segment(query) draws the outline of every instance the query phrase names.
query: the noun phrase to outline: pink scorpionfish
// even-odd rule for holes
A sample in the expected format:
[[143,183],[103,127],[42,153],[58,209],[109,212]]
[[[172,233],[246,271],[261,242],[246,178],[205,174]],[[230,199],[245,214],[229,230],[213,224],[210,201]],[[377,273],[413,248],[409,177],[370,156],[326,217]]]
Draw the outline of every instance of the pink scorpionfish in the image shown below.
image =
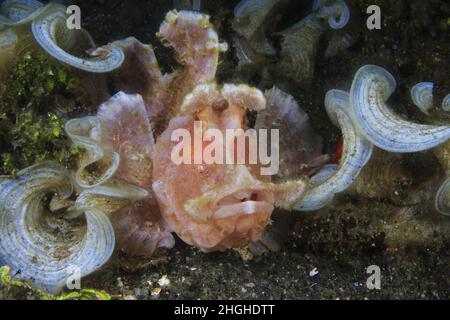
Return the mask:
[[[99,142],[106,150],[112,150],[120,156],[120,164],[112,178],[148,190],[148,199],[133,202],[111,215],[116,229],[119,249],[127,256],[151,257],[158,248],[171,248],[174,244],[173,233],[177,234],[183,241],[206,252],[245,246],[260,239],[270,221],[275,208],[289,209],[304,192],[306,184],[303,176],[320,161],[320,142],[311,133],[306,116],[291,97],[275,88],[265,95],[257,89],[242,85],[219,85],[215,81],[220,52],[226,50],[226,45],[221,43],[207,16],[199,13],[170,11],[161,26],[158,35],[164,44],[173,48],[182,67],[170,74],[162,74],[152,48],[131,37],[111,44],[122,48],[126,57],[123,66],[113,74],[114,83],[119,92],[100,107],[97,116],[100,121],[103,133]],[[277,127],[280,131],[280,172],[274,177],[261,175],[261,164],[176,164],[171,156],[179,141],[173,141],[172,136],[176,129],[185,129],[194,136],[194,124],[200,122],[203,129],[214,129],[225,134],[226,129],[248,129],[247,111],[258,112],[256,127],[263,128]],[[190,156],[194,157],[212,143],[202,141],[200,151],[192,148]],[[224,145],[224,153],[229,148],[236,148],[234,141]],[[299,177],[292,180],[281,179],[284,177]]]

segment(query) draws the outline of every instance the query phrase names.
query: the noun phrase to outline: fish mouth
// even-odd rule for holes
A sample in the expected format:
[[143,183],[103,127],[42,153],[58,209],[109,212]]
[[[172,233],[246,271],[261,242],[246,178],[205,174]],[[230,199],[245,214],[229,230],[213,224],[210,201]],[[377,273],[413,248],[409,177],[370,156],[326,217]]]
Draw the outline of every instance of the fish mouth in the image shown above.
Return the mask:
[[259,190],[255,190],[251,191],[241,191],[225,197],[219,200],[216,204],[216,209],[213,215],[214,218],[222,219],[240,215],[248,215],[265,213],[266,214],[270,214],[274,208],[274,197],[270,193]]

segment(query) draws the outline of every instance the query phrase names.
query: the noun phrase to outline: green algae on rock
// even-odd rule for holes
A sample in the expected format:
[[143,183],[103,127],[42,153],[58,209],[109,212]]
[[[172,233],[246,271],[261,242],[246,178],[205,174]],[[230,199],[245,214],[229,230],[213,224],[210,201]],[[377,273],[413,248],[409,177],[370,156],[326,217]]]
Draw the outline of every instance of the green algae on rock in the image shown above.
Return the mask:
[[28,284],[24,282],[16,280],[10,275],[11,269],[9,266],[4,266],[0,268],[0,300],[9,299],[12,297],[23,297],[27,299],[56,300],[111,300],[112,296],[105,291],[90,289],[85,289],[74,291],[61,295],[53,295],[32,287]]
[[72,157],[81,153],[78,149],[70,149],[63,127],[63,120],[69,112],[75,108],[77,103],[74,91],[79,87],[79,80],[66,68],[51,61],[42,54],[34,54],[26,53],[20,60],[9,74],[0,88],[0,137],[1,155],[0,174],[13,174],[19,170],[40,161],[53,160],[66,164],[71,161]]

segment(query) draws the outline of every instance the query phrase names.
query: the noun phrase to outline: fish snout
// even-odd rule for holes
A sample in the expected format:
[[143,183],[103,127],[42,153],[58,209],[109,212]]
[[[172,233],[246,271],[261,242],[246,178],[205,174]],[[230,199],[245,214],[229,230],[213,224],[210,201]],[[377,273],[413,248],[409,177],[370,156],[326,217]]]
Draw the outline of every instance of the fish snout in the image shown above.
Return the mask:
[[274,208],[274,195],[270,192],[263,190],[243,190],[224,197],[217,201],[215,207],[215,211],[213,215],[214,218],[226,218],[241,215],[248,215],[266,213],[270,215]]

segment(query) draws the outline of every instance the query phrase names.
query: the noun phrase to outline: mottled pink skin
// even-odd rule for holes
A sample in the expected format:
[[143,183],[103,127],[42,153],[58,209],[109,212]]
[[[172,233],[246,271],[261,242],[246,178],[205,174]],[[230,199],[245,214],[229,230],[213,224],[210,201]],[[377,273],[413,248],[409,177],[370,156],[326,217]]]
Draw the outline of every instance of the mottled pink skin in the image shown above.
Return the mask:
[[160,134],[166,127],[169,119],[178,113],[178,109],[186,95],[198,84],[214,81],[217,69],[219,58],[218,36],[209,21],[209,17],[199,13],[183,11],[179,12],[171,11],[167,15],[158,32],[158,36],[164,44],[173,48],[179,61],[183,67],[169,74],[162,74],[152,47],[141,43],[133,37],[114,42],[113,45],[121,47],[126,56],[123,66],[114,74],[116,89],[132,94],[138,93],[143,97],[150,120],[154,125],[155,133]]
[[159,211],[158,205],[150,201],[140,201],[129,205],[114,214],[112,219],[116,234],[117,248],[121,254],[127,257],[132,257],[151,258],[159,248],[165,248],[169,249],[173,247],[175,243],[175,239],[164,223]]
[[[122,48],[126,57],[123,66],[113,75],[115,86],[122,91],[99,107],[98,116],[102,123],[102,129],[105,133],[102,137],[102,144],[113,149],[121,155],[121,163],[115,177],[135,185],[146,187],[150,186],[151,176],[151,163],[150,154],[154,143],[153,134],[160,129],[164,129],[170,118],[170,114],[176,114],[185,96],[198,84],[213,81],[217,70],[219,51],[218,47],[218,37],[209,22],[209,17],[198,13],[183,11],[178,13],[171,11],[161,26],[158,35],[164,43],[173,48],[184,67],[169,74],[163,75],[160,70],[155,55],[151,46],[142,44],[136,39],[131,37],[110,44]],[[212,47],[206,43],[217,45]]]
[[[193,132],[193,124],[196,116],[185,116],[172,119],[167,130],[158,139],[154,153],[154,176],[153,189],[158,200],[162,215],[172,231],[176,232],[179,237],[189,244],[197,247],[204,251],[224,250],[235,247],[240,247],[258,239],[269,222],[273,209],[274,193],[262,183],[258,186],[258,180],[254,177],[254,189],[236,184],[239,178],[235,176],[241,174],[236,166],[216,165],[175,165],[171,159],[171,151],[177,143],[171,141],[171,133],[178,128],[184,128]],[[188,201],[202,196],[206,191],[212,189],[217,191],[208,202],[198,208],[196,214],[189,213],[184,206]],[[246,192],[256,194],[266,201],[253,201],[232,196],[238,192]],[[213,216],[219,208],[229,205],[232,215],[224,218]],[[240,169],[251,175],[255,168],[248,168],[244,166]],[[231,200],[226,204],[220,205],[221,200],[227,198]],[[245,210],[249,202],[253,202],[251,210]],[[231,208],[232,204],[238,206]]]
[[[144,201],[133,203],[113,214],[113,221],[117,232],[118,248],[128,256],[151,257],[158,248],[170,248],[175,242],[170,232],[177,233],[184,241],[205,251],[223,250],[234,247],[240,247],[259,239],[268,224],[275,206],[287,207],[304,192],[303,181],[276,185],[259,175],[259,165],[176,165],[171,158],[171,152],[176,143],[171,141],[171,133],[178,128],[192,130],[195,119],[204,121],[208,127],[221,130],[241,128],[247,129],[246,109],[259,111],[265,108],[266,102],[262,92],[249,87],[229,85],[219,88],[214,84],[220,48],[217,35],[206,16],[195,12],[169,12],[158,34],[165,44],[173,47],[183,68],[167,75],[161,75],[152,47],[144,45],[133,38],[115,42],[126,54],[124,66],[114,74],[116,87],[130,94],[119,93],[101,106],[98,115],[102,125],[102,145],[118,153],[121,161],[114,178],[147,189],[151,195]],[[153,135],[157,137],[155,145]],[[234,143],[225,147],[234,147]]]
[[[259,239],[270,221],[271,215],[276,204],[287,205],[291,198],[296,199],[302,194],[304,185],[300,183],[274,185],[270,181],[270,177],[260,175],[261,165],[213,164],[175,164],[172,159],[172,152],[179,141],[172,141],[172,133],[176,130],[182,128],[190,131],[192,138],[194,134],[194,121],[201,121],[205,129],[217,129],[225,136],[226,129],[247,129],[246,109],[261,110],[265,108],[266,101],[261,91],[245,86],[225,85],[222,89],[213,84],[197,86],[191,94],[187,96],[180,110],[188,116],[177,116],[171,120],[167,129],[157,140],[153,155],[154,168],[153,173],[153,189],[161,209],[161,213],[171,230],[186,242],[197,247],[206,252],[244,246]],[[202,154],[204,149],[195,149],[191,140],[191,159],[195,159],[195,152]],[[226,141],[224,153],[228,150],[236,149],[235,143]],[[207,147],[211,142],[203,142],[203,148]],[[245,153],[248,157],[248,148]]]
[[101,143],[105,149],[112,149],[120,155],[120,164],[113,178],[150,191],[150,197],[144,201],[131,203],[113,214],[111,218],[116,234],[117,249],[121,257],[130,258],[151,258],[159,248],[172,248],[175,241],[172,234],[168,230],[163,220],[151,190],[152,176],[152,153],[154,145],[154,141],[152,129],[143,99],[140,95],[136,94],[131,95],[120,92],[100,106],[97,116],[100,121],[102,130]]
[[173,79],[172,75],[163,75],[160,69],[153,49],[150,45],[146,45],[140,42],[133,36],[123,40],[116,41],[112,44],[119,47],[125,52],[125,59],[121,68],[114,73],[114,83],[117,89],[126,93],[133,94],[140,94],[144,100],[149,119],[154,121],[158,114],[164,110],[164,104],[167,99],[167,93],[169,86]]
[[169,13],[162,25],[158,34],[162,41],[174,49],[180,62],[184,65],[184,68],[177,73],[184,73],[183,77],[186,81],[186,85],[191,85],[190,92],[196,84],[209,82],[215,79],[218,61],[218,36],[210,24],[208,16],[192,12],[183,11],[178,13],[176,19]]
[[119,154],[121,161],[114,178],[146,189],[152,194],[147,201],[131,204],[115,213],[112,218],[117,233],[118,249],[128,256],[151,257],[158,248],[169,248],[174,245],[174,240],[156,203],[151,188],[153,163],[151,157],[154,145],[153,135],[164,131],[171,117],[176,114],[185,96],[198,84],[213,81],[217,70],[219,51],[217,34],[210,25],[208,16],[192,12],[170,12],[161,27],[158,35],[164,43],[174,49],[183,68],[177,70],[170,74],[162,74],[151,46],[142,44],[136,38],[129,38],[110,44],[122,48],[126,56],[123,66],[112,75],[115,87],[122,91],[101,106],[98,113],[103,132],[101,142],[106,149],[111,149]]
[[118,169],[115,174],[115,177],[128,183],[144,188],[149,189],[152,178],[151,172],[152,168],[152,163],[151,154],[154,143],[152,128],[150,124],[143,100],[140,95],[127,95],[123,93],[118,93],[100,106],[97,116],[100,120],[102,127],[102,145],[111,148],[120,155],[120,164]]

